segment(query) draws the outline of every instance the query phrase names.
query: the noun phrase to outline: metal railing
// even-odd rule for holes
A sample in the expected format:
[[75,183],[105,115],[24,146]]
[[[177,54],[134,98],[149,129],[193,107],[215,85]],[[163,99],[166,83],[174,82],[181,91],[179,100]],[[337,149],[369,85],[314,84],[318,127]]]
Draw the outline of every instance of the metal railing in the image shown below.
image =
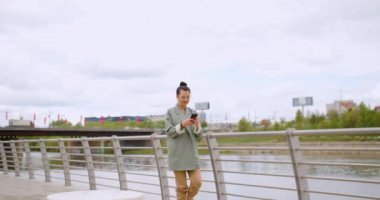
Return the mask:
[[[211,174],[210,179],[203,178],[203,183],[212,185],[212,189],[201,189],[200,193],[214,195],[213,199],[224,200],[228,198],[247,199],[277,199],[270,195],[266,197],[256,192],[244,193],[234,193],[231,187],[242,187],[252,189],[266,189],[274,192],[281,191],[286,191],[294,193],[294,197],[300,200],[311,200],[313,194],[348,198],[367,199],[380,199],[378,194],[369,195],[364,192],[360,193],[340,192],[331,187],[329,191],[311,187],[310,181],[315,180],[323,181],[346,182],[358,184],[369,184],[380,188],[380,175],[376,178],[358,178],[312,175],[308,174],[309,167],[327,166],[332,167],[360,167],[366,169],[375,168],[380,174],[380,162],[357,163],[328,161],[310,161],[304,158],[305,152],[319,151],[342,152],[370,152],[380,156],[380,146],[372,147],[305,147],[299,137],[320,136],[328,137],[333,136],[380,136],[380,128],[356,128],[351,129],[298,130],[249,132],[213,133],[206,133],[206,142],[199,146],[199,150],[206,156],[199,158],[204,162],[210,162],[209,169],[202,167],[200,172]],[[91,138],[72,138],[0,141],[0,169],[5,175],[12,171],[17,177],[27,173],[31,180],[40,175],[48,182],[57,179],[63,180],[66,186],[70,186],[73,182],[88,184],[91,190],[95,190],[99,187],[108,187],[123,190],[133,190],[160,197],[164,200],[175,199],[175,184],[173,184],[174,176],[169,176],[167,164],[167,155],[166,136],[155,133],[150,136],[97,137]],[[225,169],[224,163],[256,164],[285,165],[289,167],[293,173],[286,174]],[[278,152],[289,155],[289,160],[241,159],[229,159],[222,156],[227,152],[238,154],[245,152]],[[279,146],[271,145],[244,145],[238,142],[228,145],[226,138],[250,138],[252,137],[258,138],[267,137],[279,137],[284,145]],[[271,183],[267,184],[258,184],[253,182],[252,176],[261,176],[275,178],[286,178],[293,181],[293,187]],[[121,145],[136,140],[150,141],[149,146],[125,146]],[[228,180],[227,175],[236,174],[247,176],[247,178],[235,180]],[[158,173],[145,173],[144,169],[153,170]],[[40,154],[41,158],[35,158],[36,151]],[[132,162],[142,158],[142,162]],[[143,162],[151,158],[152,162]],[[139,177],[136,181],[133,177]],[[104,181],[100,184],[98,180]]]

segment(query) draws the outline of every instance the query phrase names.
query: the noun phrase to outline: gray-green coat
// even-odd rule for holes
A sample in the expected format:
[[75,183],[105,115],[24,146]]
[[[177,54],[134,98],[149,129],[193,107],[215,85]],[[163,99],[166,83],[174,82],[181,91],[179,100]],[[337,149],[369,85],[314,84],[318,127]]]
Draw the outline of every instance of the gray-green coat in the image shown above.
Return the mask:
[[190,118],[192,113],[196,113],[196,111],[186,106],[186,111],[185,113],[180,110],[177,103],[177,105],[167,110],[165,124],[165,129],[167,136],[168,156],[169,170],[177,171],[178,170],[191,170],[200,168],[199,157],[197,146],[197,142],[201,141],[204,137],[204,132],[202,128],[196,130],[200,133],[196,134],[195,125],[188,126],[184,129],[184,133],[180,134],[176,129],[176,126],[186,119]]

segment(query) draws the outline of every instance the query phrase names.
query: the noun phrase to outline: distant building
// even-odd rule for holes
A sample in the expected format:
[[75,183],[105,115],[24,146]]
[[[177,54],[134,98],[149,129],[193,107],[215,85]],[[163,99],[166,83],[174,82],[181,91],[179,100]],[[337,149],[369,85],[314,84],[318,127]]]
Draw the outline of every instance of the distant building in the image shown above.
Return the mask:
[[379,106],[377,106],[373,109],[376,111],[380,112],[380,104]]
[[349,110],[349,109],[353,109],[357,108],[357,104],[352,100],[343,100],[341,101],[334,101],[334,103],[326,105],[327,113],[331,112],[332,111],[336,111],[339,115]]
[[[120,119],[120,117],[122,121],[137,121],[135,120],[139,119],[139,121],[145,121],[147,117],[145,116],[106,116],[108,117],[103,117],[104,121],[109,121],[118,122]],[[85,117],[85,121],[88,122],[98,122],[100,121],[102,117]]]
[[10,119],[9,122],[9,127],[12,128],[34,128],[35,126],[33,121],[27,120],[22,120]]

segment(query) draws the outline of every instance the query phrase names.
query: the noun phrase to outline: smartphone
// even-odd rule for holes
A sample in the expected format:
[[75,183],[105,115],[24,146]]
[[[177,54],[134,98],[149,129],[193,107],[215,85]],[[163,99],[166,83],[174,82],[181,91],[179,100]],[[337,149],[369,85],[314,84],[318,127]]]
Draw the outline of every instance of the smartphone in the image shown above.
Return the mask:
[[198,114],[194,113],[196,114],[192,114],[191,117],[191,119],[195,119],[196,118]]

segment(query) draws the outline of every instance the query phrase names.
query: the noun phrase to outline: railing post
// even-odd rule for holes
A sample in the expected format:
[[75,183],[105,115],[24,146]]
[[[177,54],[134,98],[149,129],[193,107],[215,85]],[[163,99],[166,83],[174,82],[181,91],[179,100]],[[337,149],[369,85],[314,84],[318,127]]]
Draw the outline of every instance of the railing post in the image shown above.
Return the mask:
[[2,163],[3,173],[4,175],[8,174],[8,170],[7,161],[5,150],[3,143],[0,140],[0,151],[2,159]]
[[286,134],[291,158],[293,167],[294,174],[297,190],[297,195],[299,200],[309,200],[310,198],[309,193],[305,192],[308,188],[307,180],[302,177],[306,175],[306,170],[305,166],[298,164],[303,161],[303,157],[302,152],[299,151],[300,145],[299,139],[297,136],[293,135],[293,131],[296,129],[287,129]]
[[220,200],[226,200],[227,198],[225,194],[226,193],[226,189],[224,181],[224,176],[222,172],[221,173],[222,168],[222,165],[220,161],[219,162],[220,158],[219,150],[217,149],[218,145],[217,141],[215,137],[210,134],[212,133],[207,132],[206,135],[207,143],[210,155],[211,162],[213,170],[214,177],[217,195],[217,199]]
[[50,170],[48,158],[46,148],[45,143],[43,139],[40,139],[39,141],[41,154],[42,156],[42,162],[45,174],[45,181],[47,182],[51,182]]
[[162,200],[169,200],[170,198],[169,188],[167,172],[166,168],[163,166],[165,166],[165,162],[163,158],[163,153],[160,142],[160,139],[155,136],[159,135],[157,133],[153,133],[151,136],[151,141],[152,143],[155,156],[156,163],[158,171],[159,178],[161,191]]
[[32,166],[31,156],[29,144],[26,140],[23,140],[23,145],[25,150],[26,160],[26,165],[28,169],[29,179],[34,179],[34,174]]
[[95,177],[94,166],[92,158],[91,151],[88,139],[86,137],[82,137],[81,140],[81,141],[83,148],[85,156],[88,173],[90,188],[90,190],[96,190],[96,181]]
[[10,144],[12,153],[14,168],[15,172],[15,176],[20,176],[20,169],[18,155],[15,143],[12,139],[12,141],[10,141]]
[[70,174],[69,165],[68,157],[66,151],[65,144],[64,146],[64,141],[62,139],[58,139],[58,143],[60,151],[61,158],[63,166],[65,182],[66,187],[67,186],[71,186],[71,178]]
[[121,148],[120,147],[120,142],[118,138],[114,135],[112,137],[112,141],[113,149],[117,166],[118,174],[119,178],[120,190],[127,190],[127,183],[125,166]]

